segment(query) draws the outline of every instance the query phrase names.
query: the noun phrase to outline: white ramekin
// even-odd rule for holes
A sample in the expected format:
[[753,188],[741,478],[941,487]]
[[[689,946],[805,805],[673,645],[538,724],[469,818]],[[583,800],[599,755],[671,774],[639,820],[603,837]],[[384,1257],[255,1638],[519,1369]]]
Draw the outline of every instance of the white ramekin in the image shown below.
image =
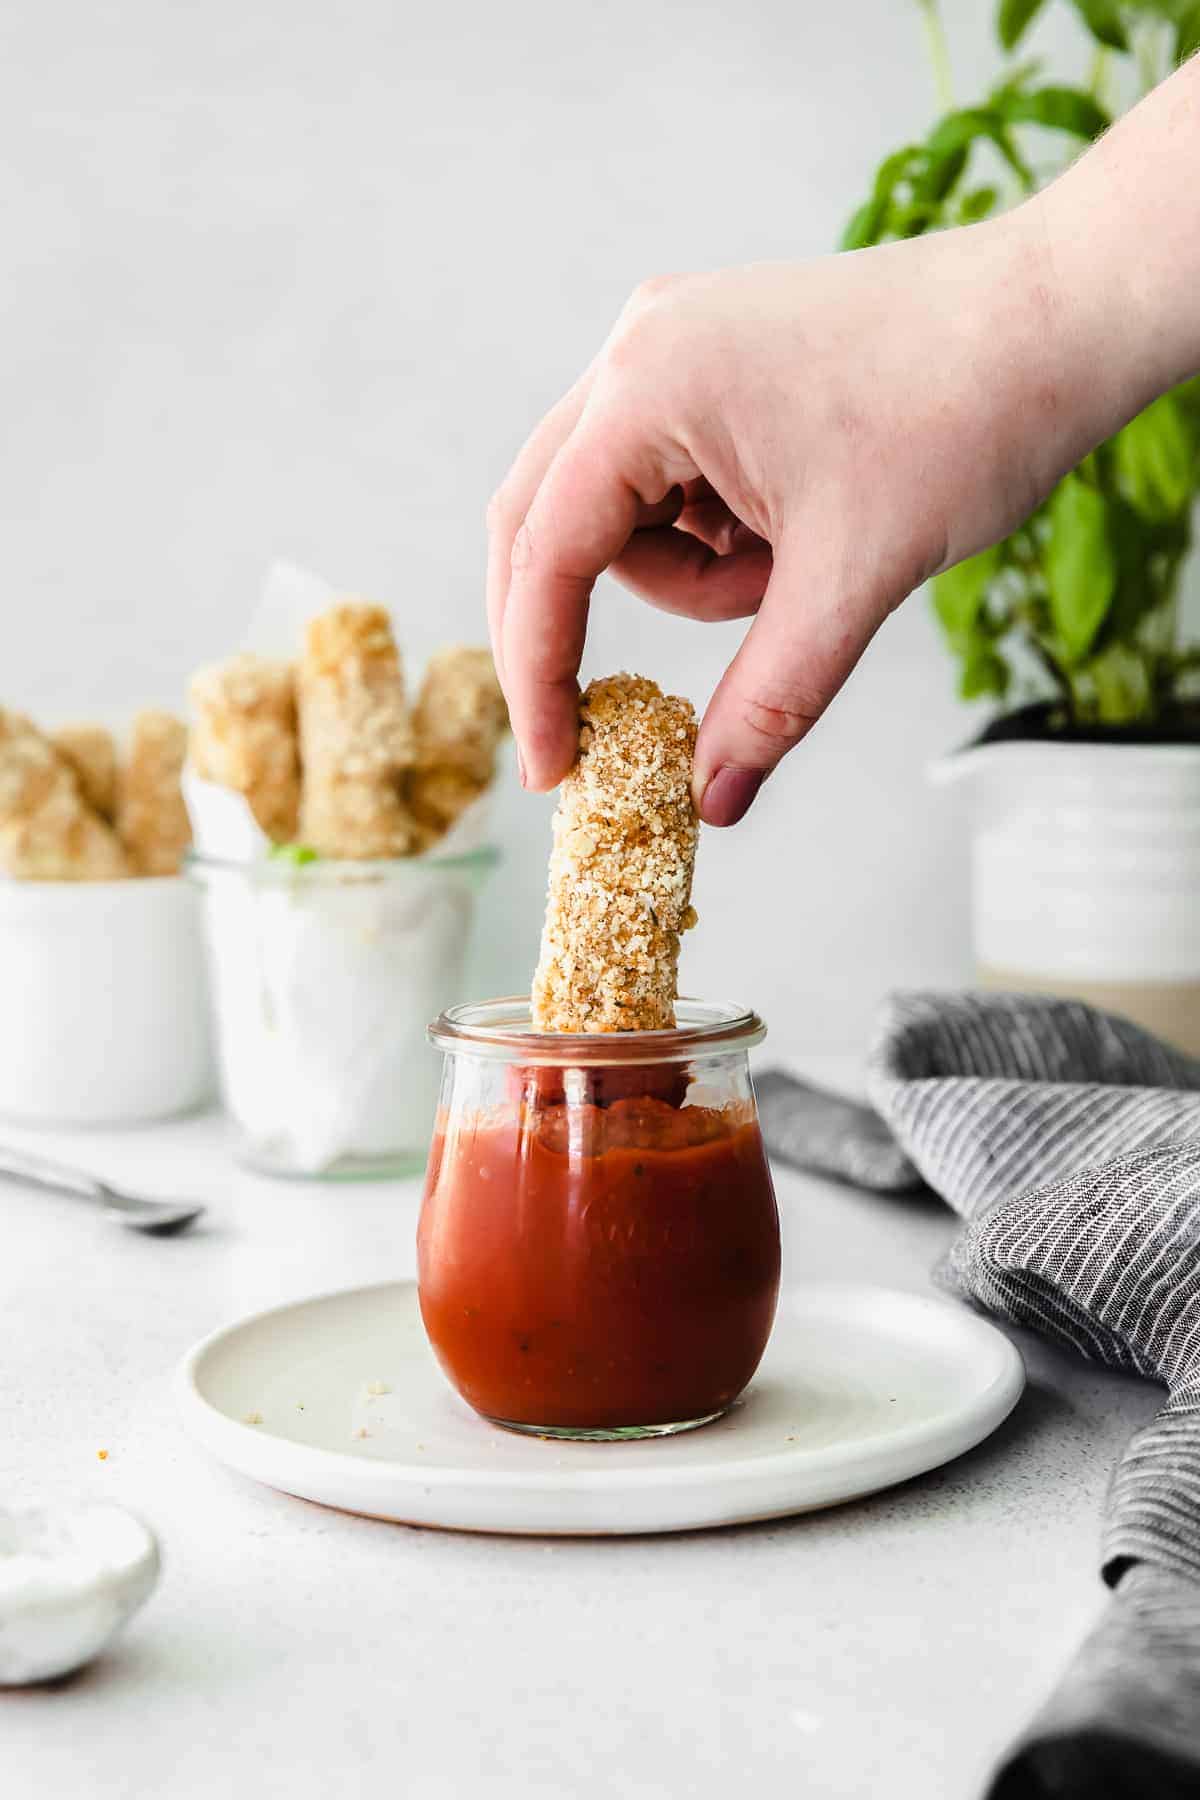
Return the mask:
[[214,1083],[197,893],[182,876],[107,882],[0,881],[0,1117],[40,1125],[111,1125],[143,1122],[192,1110],[212,1097]]

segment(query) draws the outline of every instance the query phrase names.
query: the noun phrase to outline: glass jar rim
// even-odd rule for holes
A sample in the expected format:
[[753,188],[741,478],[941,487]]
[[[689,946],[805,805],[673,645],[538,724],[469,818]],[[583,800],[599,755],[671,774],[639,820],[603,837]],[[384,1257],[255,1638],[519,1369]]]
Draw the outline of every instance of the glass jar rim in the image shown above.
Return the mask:
[[428,1028],[429,1042],[444,1052],[468,1051],[475,1056],[529,1066],[632,1065],[676,1062],[748,1050],[764,1039],[767,1027],[756,1012],[741,1007],[681,998],[677,1003],[677,1023],[674,1028],[644,1031],[549,1033],[532,1029],[530,998],[526,994],[449,1007]]
[[238,877],[266,885],[342,885],[414,880],[423,874],[458,872],[482,875],[500,863],[501,853],[497,846],[487,843],[468,851],[448,854],[429,854],[404,858],[354,860],[317,857],[299,862],[266,856],[252,859],[219,858],[190,849],[184,855],[183,870],[188,877],[202,883],[211,877]]

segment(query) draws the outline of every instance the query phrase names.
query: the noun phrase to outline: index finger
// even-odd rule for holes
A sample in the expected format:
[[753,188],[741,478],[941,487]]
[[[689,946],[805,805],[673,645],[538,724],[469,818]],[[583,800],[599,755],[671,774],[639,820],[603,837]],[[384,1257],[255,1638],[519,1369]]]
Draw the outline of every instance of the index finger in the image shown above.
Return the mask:
[[584,410],[583,417],[553,458],[513,543],[510,584],[501,627],[506,694],[527,788],[543,791],[558,782],[569,767],[577,749],[578,672],[583,653],[590,596],[596,579],[620,553],[651,507],[660,503],[681,478],[678,471],[669,474],[646,449],[631,454],[611,423]]
[[510,578],[512,547],[517,531],[553,457],[576,424],[584,405],[593,375],[593,364],[551,409],[527,439],[500,488],[493,497],[488,514],[487,611],[497,673],[504,683],[503,620]]

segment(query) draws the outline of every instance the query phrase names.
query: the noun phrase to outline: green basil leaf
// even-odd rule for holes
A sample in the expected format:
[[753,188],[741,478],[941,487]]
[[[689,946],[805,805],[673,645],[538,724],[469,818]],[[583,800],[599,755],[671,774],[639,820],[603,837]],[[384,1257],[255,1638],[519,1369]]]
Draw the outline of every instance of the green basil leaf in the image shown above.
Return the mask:
[[1193,0],[1124,0],[1127,10],[1136,13],[1147,13],[1176,25],[1192,8]]
[[318,852],[310,846],[294,843],[272,845],[268,855],[269,860],[295,867],[306,866],[319,860]]
[[1051,129],[1062,130],[1087,141],[1092,140],[1109,126],[1110,118],[1089,93],[1064,86],[1048,85],[1032,92],[1016,92],[1003,96],[999,102],[999,109],[1011,123],[1035,123]]
[[1111,446],[1111,439],[1087,455],[1080,463],[1075,471],[1076,476],[1092,488],[1103,491],[1104,485],[1102,466],[1108,456]]
[[1129,45],[1118,0],[1074,0],[1075,6],[1094,37],[1108,47],[1126,51]]
[[1021,155],[1002,114],[993,108],[981,107],[960,110],[944,115],[928,140],[927,148],[931,156],[940,156],[968,148],[981,137],[991,141],[1028,190],[1033,186],[1033,174]]
[[1043,554],[1043,565],[1053,623],[1068,663],[1078,663],[1086,657],[1103,623],[1116,589],[1117,562],[1108,531],[1108,506],[1102,495],[1072,472],[1059,483],[1046,508],[1050,530]]
[[974,223],[990,215],[999,201],[999,193],[997,188],[989,186],[973,190],[962,197],[958,209],[958,222],[962,224]]
[[1152,713],[1152,696],[1148,670],[1144,659],[1124,644],[1116,643],[1091,662],[1088,671],[1095,690],[1097,719],[1100,724],[1119,726],[1130,724]]
[[1200,3],[1191,6],[1180,17],[1176,26],[1175,59],[1177,64],[1188,60],[1200,47]]
[[992,546],[933,578],[932,589],[935,612],[950,645],[957,652],[965,655],[979,623],[988,585],[999,569],[1001,556],[998,547]]
[[996,23],[997,33],[1004,49],[1010,52],[1014,49],[1044,4],[1044,0],[1000,0]]
[[1003,128],[990,134],[1001,155],[1018,177],[1026,191],[1032,191],[1035,185],[1033,172],[1020,153],[1010,133]]
[[1161,396],[1120,431],[1112,442],[1118,486],[1132,507],[1147,520],[1166,521],[1190,510],[1195,497],[1196,451],[1182,409],[1172,393]]
[[877,171],[873,189],[873,199],[878,202],[885,202],[890,199],[898,182],[908,175],[912,168],[923,161],[925,153],[921,146],[908,145],[888,156]]
[[969,152],[965,147],[939,156],[927,156],[925,167],[914,182],[914,192],[917,199],[930,202],[940,203],[951,192],[966,168]]
[[1011,66],[1002,81],[993,89],[990,97],[993,102],[1005,94],[1026,89],[1040,72],[1044,62],[1044,58],[1028,58]]
[[985,108],[972,108],[952,111],[939,120],[927,142],[927,151],[933,158],[967,149],[979,137],[990,137],[1002,123],[994,113]]
[[1200,438],[1200,376],[1195,376],[1172,390],[1173,397],[1196,433]]
[[889,229],[896,237],[911,238],[921,235],[937,222],[939,214],[936,207],[919,203],[915,203],[894,209],[889,220]]
[[987,696],[1003,697],[1008,690],[1010,675],[1009,666],[986,639],[982,639],[970,648],[964,660],[959,682],[959,695],[964,700],[971,700]]
[[1117,563],[1117,580],[1114,595],[1103,625],[1092,647],[1092,657],[1116,644],[1135,644],[1146,621],[1169,599],[1171,585],[1160,573],[1162,527],[1148,521],[1123,500],[1109,500],[1108,528]]
[[840,245],[841,250],[855,250],[871,246],[878,241],[887,216],[887,204],[872,198],[857,209],[851,218],[843,234]]

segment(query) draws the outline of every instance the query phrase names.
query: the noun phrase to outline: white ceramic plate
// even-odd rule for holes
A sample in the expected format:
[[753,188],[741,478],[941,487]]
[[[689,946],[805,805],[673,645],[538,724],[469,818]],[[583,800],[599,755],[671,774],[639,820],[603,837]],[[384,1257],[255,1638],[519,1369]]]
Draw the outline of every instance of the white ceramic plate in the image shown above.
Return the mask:
[[424,1339],[413,1283],[396,1283],[335,1294],[269,1311],[213,1334],[188,1353],[176,1378],[183,1417],[190,1434],[229,1467],[292,1494],[355,1512],[414,1524],[505,1533],[604,1534],[675,1531],[769,1518],[814,1509],[869,1493],[942,1464],[984,1439],[1012,1410],[1025,1383],[1021,1356],[1000,1332],[962,1306],[867,1286],[799,1286],[785,1292],[764,1364],[742,1400],[721,1421],[672,1438],[591,1445],[531,1439],[486,1424],[450,1391]]

